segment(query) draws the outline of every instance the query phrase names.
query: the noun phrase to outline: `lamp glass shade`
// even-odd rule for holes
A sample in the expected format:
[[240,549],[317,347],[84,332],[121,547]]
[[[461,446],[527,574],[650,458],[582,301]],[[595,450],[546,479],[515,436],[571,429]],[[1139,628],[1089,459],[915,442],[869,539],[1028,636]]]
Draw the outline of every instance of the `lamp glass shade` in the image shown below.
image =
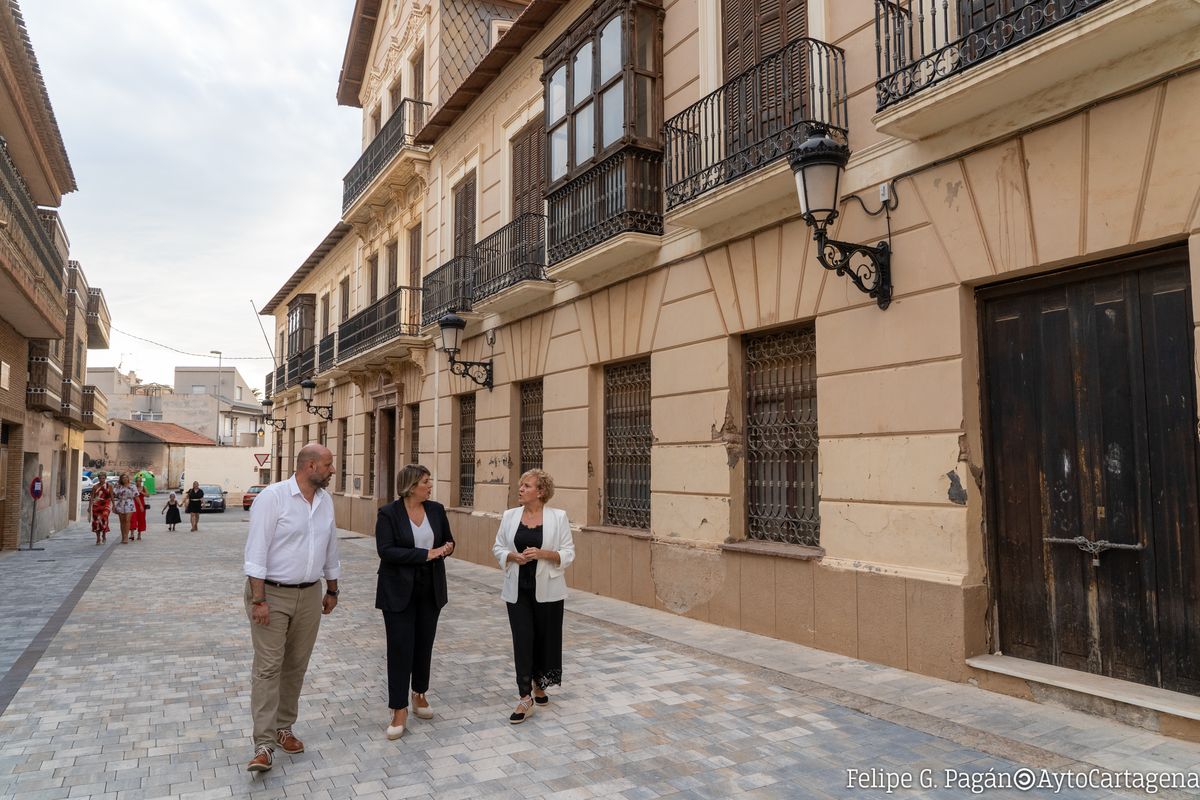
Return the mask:
[[850,153],[847,147],[834,139],[824,129],[814,128],[806,140],[791,153],[790,160],[795,177],[798,197],[804,219],[820,231],[837,216],[840,177],[848,161]]
[[300,382],[301,396],[303,401],[307,404],[312,401],[316,384],[309,377]]
[[439,325],[441,332],[443,349],[450,355],[456,355],[459,351],[460,337],[466,325],[466,321],[455,313],[448,313],[439,320]]
[[261,404],[264,410],[264,414],[268,416],[271,414],[274,403],[269,399],[264,399]]
[[797,188],[802,214],[813,221],[816,226],[821,227],[827,224],[836,212],[839,185],[842,169],[840,165],[828,162],[817,162],[801,166],[795,173]]

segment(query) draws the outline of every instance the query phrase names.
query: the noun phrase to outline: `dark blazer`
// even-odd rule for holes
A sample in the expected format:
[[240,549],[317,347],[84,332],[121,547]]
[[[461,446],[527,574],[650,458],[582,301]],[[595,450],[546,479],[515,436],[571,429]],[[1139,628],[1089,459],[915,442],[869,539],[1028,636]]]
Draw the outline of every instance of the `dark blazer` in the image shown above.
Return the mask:
[[[379,508],[375,534],[380,562],[377,581],[376,608],[384,611],[397,612],[405,610],[409,604],[417,569],[428,561],[426,549],[416,547],[410,521],[402,499]],[[427,500],[422,504],[433,532],[435,548],[454,541],[444,507],[435,501]],[[429,564],[433,574],[433,584],[435,599],[439,609],[447,604],[447,587],[444,559],[436,559]]]

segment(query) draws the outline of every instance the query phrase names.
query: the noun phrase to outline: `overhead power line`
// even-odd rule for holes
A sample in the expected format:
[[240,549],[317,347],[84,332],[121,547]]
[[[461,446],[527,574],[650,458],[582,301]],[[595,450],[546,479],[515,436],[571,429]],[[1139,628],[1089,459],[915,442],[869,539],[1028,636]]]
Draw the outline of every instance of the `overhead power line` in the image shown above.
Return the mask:
[[[110,324],[111,329],[122,334],[146,343],[177,353],[191,357],[203,358],[215,360],[219,357],[206,353],[195,353],[181,350],[172,346],[125,331]],[[263,360],[274,361],[273,356],[235,356],[223,355],[224,360]]]

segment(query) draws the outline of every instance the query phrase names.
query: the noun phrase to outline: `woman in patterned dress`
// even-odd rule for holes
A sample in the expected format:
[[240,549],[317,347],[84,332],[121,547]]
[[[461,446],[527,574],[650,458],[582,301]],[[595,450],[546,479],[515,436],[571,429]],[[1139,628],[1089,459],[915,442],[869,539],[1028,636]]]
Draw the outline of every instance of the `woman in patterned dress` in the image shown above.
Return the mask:
[[92,529],[96,536],[96,545],[106,542],[106,537],[109,530],[109,518],[113,497],[112,487],[107,481],[106,472],[99,472],[96,476],[97,482],[92,490],[89,506],[89,512],[92,524]]
[[138,492],[131,484],[130,477],[127,472],[123,472],[120,476],[118,483],[113,492],[114,498],[113,509],[119,517],[121,529],[121,544],[130,541],[129,537],[132,517],[135,509],[135,498]]

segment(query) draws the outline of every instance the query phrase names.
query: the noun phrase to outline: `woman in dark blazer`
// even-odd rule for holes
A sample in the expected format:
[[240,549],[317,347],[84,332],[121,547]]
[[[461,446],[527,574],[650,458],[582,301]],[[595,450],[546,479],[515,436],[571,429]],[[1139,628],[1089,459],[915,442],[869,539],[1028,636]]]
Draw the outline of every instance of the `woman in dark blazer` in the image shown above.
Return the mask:
[[383,612],[386,633],[389,704],[393,716],[385,732],[389,740],[403,736],[408,720],[408,695],[411,683],[414,711],[419,718],[430,719],[434,715],[425,695],[429,687],[432,651],[440,609],[448,602],[444,558],[453,552],[454,543],[444,506],[429,499],[433,486],[430,471],[421,465],[409,465],[402,469],[397,479],[397,500],[379,509],[376,528],[377,550],[381,561],[378,572],[376,607]]

